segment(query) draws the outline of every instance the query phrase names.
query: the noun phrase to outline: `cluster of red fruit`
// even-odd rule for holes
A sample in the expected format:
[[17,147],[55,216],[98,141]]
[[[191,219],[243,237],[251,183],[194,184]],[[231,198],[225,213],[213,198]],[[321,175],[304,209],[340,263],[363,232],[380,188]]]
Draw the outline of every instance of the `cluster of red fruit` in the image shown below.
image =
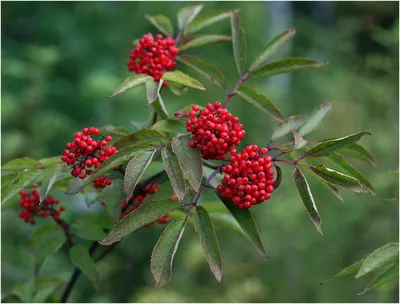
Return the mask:
[[60,221],[60,215],[66,209],[61,205],[57,211],[56,207],[53,205],[58,205],[60,200],[55,200],[52,196],[48,196],[39,206],[40,200],[40,195],[36,189],[33,189],[29,195],[26,190],[20,191],[21,198],[20,201],[20,205],[25,209],[18,213],[19,217],[27,223],[35,224],[34,216],[37,215],[42,218],[52,216],[55,221]]
[[[90,135],[98,135],[100,132],[98,128],[91,127],[89,128],[83,128],[81,132],[76,132],[74,141],[66,144],[67,149],[64,152],[62,159],[66,164],[72,166],[71,174],[75,177],[83,179],[92,174],[94,168],[98,168],[100,164],[119,151],[113,146],[107,146],[112,139],[111,135],[100,138],[100,140],[96,140]],[[111,179],[105,176],[101,176],[93,182],[94,188],[103,188],[112,183]],[[118,167],[114,169],[118,171]]]
[[227,109],[221,107],[221,102],[215,102],[214,105],[208,103],[204,109],[200,110],[198,106],[193,106],[191,111],[188,112],[191,119],[186,121],[186,130],[192,133],[192,138],[190,145],[192,148],[197,147],[200,151],[204,159],[210,159],[221,160],[225,159],[227,153],[235,146],[240,145],[240,141],[244,137],[246,133],[239,121],[238,117],[234,117]]
[[[132,195],[129,199],[128,201],[124,200],[122,201],[121,206],[122,211],[121,216],[121,218],[123,218],[136,209],[141,205],[146,198],[155,193],[159,190],[160,186],[161,185],[152,184],[147,186],[146,187],[144,193],[145,194],[136,195]],[[167,223],[168,219],[168,215],[165,215],[167,216],[162,217],[157,220],[158,223],[163,224]]]
[[239,154],[233,149],[229,158],[230,164],[223,166],[222,171],[226,174],[222,180],[222,185],[218,185],[217,189],[221,194],[222,197],[231,199],[239,208],[249,208],[254,205],[259,204],[266,200],[270,199],[271,194],[274,190],[274,172],[272,169],[272,157],[264,155],[269,151],[265,148],[260,148],[256,145],[249,145]]
[[[155,40],[151,33],[147,33],[141,38],[135,48],[131,50],[130,58],[127,62],[128,70],[133,71],[137,74],[145,74],[153,77],[155,81],[159,81],[166,70],[167,71],[172,70],[176,65],[175,58],[179,51],[176,47],[176,41],[170,37],[163,38],[162,34],[158,34]],[[164,82],[162,86],[167,86],[168,82]]]

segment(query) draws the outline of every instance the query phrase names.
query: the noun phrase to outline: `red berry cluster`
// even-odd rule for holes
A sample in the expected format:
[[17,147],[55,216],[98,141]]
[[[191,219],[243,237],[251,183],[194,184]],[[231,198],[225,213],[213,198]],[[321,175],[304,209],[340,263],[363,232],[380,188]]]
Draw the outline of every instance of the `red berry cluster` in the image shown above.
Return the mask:
[[[98,135],[100,132],[98,128],[91,127],[89,128],[83,128],[81,132],[76,132],[74,141],[66,144],[67,149],[64,152],[62,159],[68,165],[72,166],[71,174],[76,177],[83,179],[92,174],[94,168],[98,168],[102,162],[103,162],[119,151],[113,146],[107,146],[112,139],[111,135],[100,138],[100,140],[95,140],[91,135]],[[93,182],[95,188],[103,188],[112,183],[112,180],[107,177],[101,176]]]
[[272,169],[272,156],[263,156],[269,152],[266,148],[260,148],[256,145],[249,145],[239,154],[233,149],[229,158],[230,164],[223,166],[222,171],[226,174],[222,180],[222,185],[218,185],[217,189],[221,194],[222,197],[231,199],[239,208],[249,208],[255,204],[259,204],[266,200],[270,199],[271,194],[274,190],[274,172]]
[[23,211],[19,212],[18,216],[27,223],[35,224],[37,222],[32,218],[36,215],[42,218],[52,216],[55,221],[60,221],[60,217],[61,213],[65,211],[65,207],[60,206],[58,210],[54,206],[59,204],[59,200],[55,200],[52,196],[48,196],[39,206],[40,199],[40,195],[36,189],[33,189],[29,195],[25,189],[20,192],[21,197],[20,204],[24,209]]
[[[130,56],[130,60],[127,61],[128,70],[133,71],[137,74],[144,74],[152,76],[155,81],[159,81],[166,70],[167,71],[172,70],[176,65],[175,58],[179,51],[176,47],[176,41],[170,37],[163,38],[162,34],[158,34],[155,40],[151,33],[147,33],[141,38],[135,48],[131,50]],[[168,86],[167,82],[163,82],[163,86]]]
[[243,129],[243,125],[239,123],[239,118],[234,116],[226,109],[221,107],[221,102],[215,102],[213,106],[211,103],[207,104],[205,109],[199,110],[199,106],[193,106],[191,111],[188,112],[191,119],[186,121],[186,130],[192,133],[192,139],[189,145],[193,148],[197,146],[201,153],[204,159],[212,159],[221,160],[225,159],[227,153],[232,149],[234,145],[240,145],[240,141],[244,137],[246,133]]

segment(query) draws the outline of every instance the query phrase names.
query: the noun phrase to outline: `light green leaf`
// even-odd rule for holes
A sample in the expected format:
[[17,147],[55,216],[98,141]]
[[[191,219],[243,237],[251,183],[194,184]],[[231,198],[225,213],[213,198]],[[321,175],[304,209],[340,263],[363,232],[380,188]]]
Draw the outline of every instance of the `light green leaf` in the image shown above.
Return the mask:
[[169,90],[170,89],[172,93],[178,96],[180,96],[188,92],[188,88],[182,85],[172,82],[171,81],[168,85]]
[[145,83],[146,90],[148,103],[151,104],[155,101],[158,97],[159,92],[162,86],[163,80],[161,79],[158,83],[152,79],[148,79]]
[[43,174],[42,179],[42,183],[40,193],[40,203],[42,203],[46,198],[49,192],[53,186],[56,182],[59,175],[63,169],[63,167],[59,166],[60,167],[50,168]]
[[[190,23],[185,32],[187,34],[191,34],[200,30],[215,23],[228,18],[231,16],[231,11],[225,12],[227,11],[219,11],[217,12],[213,12],[201,15],[196,18]],[[239,10],[235,10],[235,12],[239,12]]]
[[222,277],[222,260],[218,240],[214,228],[213,224],[207,212],[203,207],[199,206],[196,210],[194,214],[194,224],[196,232],[199,234],[200,239],[205,256],[210,268],[218,282],[220,282]]
[[145,18],[162,33],[167,36],[173,36],[174,34],[173,26],[172,25],[170,19],[163,15],[154,15],[156,16],[145,15]]
[[176,200],[168,199],[158,201],[150,200],[144,201],[135,211],[130,213],[116,224],[106,238],[100,242],[103,245],[110,245],[121,240],[124,237],[142,227],[155,221],[159,218],[164,216],[170,212],[182,207],[182,203]]
[[334,276],[328,280],[320,284],[324,284],[330,282],[334,280],[345,278],[354,277],[357,273],[362,265],[365,259],[366,258],[364,258],[357,261],[351,265],[343,269]]
[[180,84],[190,87],[202,90],[205,90],[205,87],[197,80],[180,71],[176,70],[174,71],[165,72],[162,77],[163,80],[168,81],[174,82]]
[[182,201],[185,195],[186,191],[185,183],[183,173],[179,164],[178,158],[172,150],[170,146],[165,146],[161,151],[161,155],[163,160],[164,166],[170,180],[175,193],[179,201]]
[[296,130],[307,118],[307,116],[291,116],[286,119],[288,121],[286,122],[278,123],[275,128],[271,138],[271,140],[275,141],[275,140],[280,138],[290,133],[291,130]]
[[169,116],[164,104],[162,97],[159,93],[158,96],[158,98],[151,104],[153,109],[158,115],[161,119],[167,119]]
[[183,41],[179,48],[180,51],[182,51],[194,48],[200,47],[206,45],[211,44],[228,41],[231,41],[231,36],[223,35],[208,34],[206,35],[200,35],[195,37],[191,37]]
[[203,7],[203,4],[200,5],[192,6],[185,7],[180,10],[177,14],[179,30],[182,31],[192,22],[195,17],[199,14]]
[[123,181],[119,180],[114,180],[112,184],[103,189],[98,195],[98,199],[104,201],[107,213],[113,222],[118,220],[121,214],[121,203],[125,196],[123,185]]
[[370,290],[377,288],[397,278],[399,278],[399,262],[397,261],[391,265],[382,273],[378,276],[368,285],[364,291],[359,294],[360,295],[365,293]]
[[353,143],[353,144],[348,145],[343,148],[338,150],[337,152],[343,155],[352,157],[353,158],[360,160],[364,162],[369,163],[375,167],[377,163],[375,157],[363,147],[357,143]]
[[152,77],[144,74],[136,74],[138,75],[127,77],[124,81],[115,91],[111,97],[112,97],[125,91],[138,86],[145,85],[146,81],[149,80],[153,79]]
[[198,192],[200,187],[203,173],[202,166],[202,161],[200,151],[196,148],[190,148],[189,144],[191,140],[189,135],[182,136],[173,138],[171,145],[173,151],[178,159],[179,164],[185,177],[193,187],[196,192]]
[[312,194],[306,179],[299,169],[295,166],[293,173],[293,177],[294,183],[296,187],[303,202],[303,204],[309,215],[312,221],[320,234],[322,235],[321,225],[322,221],[320,217],[319,213]]
[[283,46],[290,40],[293,38],[296,33],[296,29],[288,29],[283,32],[277,36],[273,38],[273,40],[266,46],[262,52],[253,63],[250,68],[250,70],[254,70],[258,68],[262,65],[271,57]]
[[20,158],[14,159],[8,162],[1,167],[2,171],[22,171],[26,169],[33,169],[37,167],[39,163],[39,162],[31,158],[25,157],[24,158]]
[[62,286],[67,284],[67,282],[66,281],[59,278],[53,277],[52,278],[48,277],[39,277],[35,279],[35,289],[36,291],[32,302],[35,303],[46,303],[48,298],[52,293],[56,291],[56,289]]
[[332,105],[329,103],[324,103],[315,110],[303,124],[302,124],[297,132],[300,136],[303,136],[308,134],[314,130],[320,125],[321,125],[328,116],[332,109]]
[[150,269],[155,280],[157,288],[164,286],[170,280],[172,271],[172,267],[173,259],[179,244],[181,238],[183,234],[186,222],[184,219],[178,219],[178,220],[171,222],[165,229],[163,233],[154,248],[152,253],[151,260],[151,265]]
[[307,143],[307,141],[295,131],[293,130],[291,130],[291,132],[294,138],[294,144],[293,149],[296,150],[302,149]]
[[231,24],[232,34],[233,50],[235,61],[239,74],[242,75],[243,71],[244,63],[246,56],[246,39],[244,30],[241,26],[240,23],[240,19],[237,13],[233,11],[231,13]]
[[265,112],[275,119],[281,122],[286,122],[285,118],[281,113],[268,98],[253,89],[249,87],[243,86],[242,86],[237,90],[237,94],[239,95],[259,109]]
[[129,147],[135,145],[142,145],[144,144],[150,146],[159,146],[168,141],[167,140],[164,135],[157,131],[150,129],[142,129],[120,138],[114,145],[117,149],[121,149]]
[[83,274],[96,284],[98,284],[100,278],[95,263],[89,254],[89,250],[85,245],[78,244],[74,246],[69,250],[70,261],[71,259],[72,264],[82,271]]
[[46,224],[37,229],[34,233],[28,247],[35,251],[35,259],[37,263],[44,262],[45,258],[54,254],[59,250],[66,240],[64,232],[57,224]]

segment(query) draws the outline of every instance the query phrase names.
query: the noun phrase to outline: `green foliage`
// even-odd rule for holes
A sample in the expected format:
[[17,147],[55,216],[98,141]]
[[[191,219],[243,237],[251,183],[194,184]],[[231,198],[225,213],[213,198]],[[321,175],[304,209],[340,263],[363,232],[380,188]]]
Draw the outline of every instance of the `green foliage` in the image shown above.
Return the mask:
[[72,247],[69,251],[70,261],[71,259],[72,264],[76,266],[79,269],[92,281],[93,281],[96,286],[99,282],[100,277],[95,264],[91,257],[90,258],[89,252],[87,247],[83,245],[77,244]]
[[185,184],[183,173],[181,168],[177,157],[170,146],[162,147],[161,154],[164,165],[166,171],[170,180],[175,193],[179,201],[182,201],[186,193],[186,189]]
[[246,43],[246,38],[244,29],[241,27],[240,18],[236,12],[232,11],[231,16],[231,26],[232,34],[233,50],[236,66],[241,76],[244,68],[244,63],[246,56],[246,52],[247,48]]

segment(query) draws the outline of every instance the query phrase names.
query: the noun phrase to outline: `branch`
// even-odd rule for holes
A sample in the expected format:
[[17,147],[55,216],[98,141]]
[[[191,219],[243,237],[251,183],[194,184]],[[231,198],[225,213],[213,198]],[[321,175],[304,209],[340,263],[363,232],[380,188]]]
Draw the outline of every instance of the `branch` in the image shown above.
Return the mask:
[[228,94],[226,99],[225,100],[222,105],[222,108],[225,108],[232,97],[235,96],[237,91],[244,82],[247,81],[249,76],[252,71],[249,69],[245,75],[241,77],[234,87],[231,93]]

